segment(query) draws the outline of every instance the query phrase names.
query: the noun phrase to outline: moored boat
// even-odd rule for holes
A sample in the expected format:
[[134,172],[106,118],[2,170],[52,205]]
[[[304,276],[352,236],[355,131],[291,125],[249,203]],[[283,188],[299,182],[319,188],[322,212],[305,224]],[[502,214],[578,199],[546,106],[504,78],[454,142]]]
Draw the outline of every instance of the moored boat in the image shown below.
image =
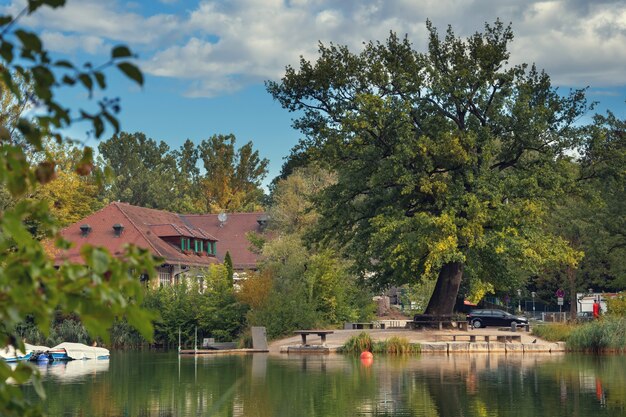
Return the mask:
[[25,344],[26,353],[17,350],[12,346],[8,346],[0,350],[0,359],[9,362],[15,362],[23,360],[42,363],[58,361],[80,360],[89,359],[109,359],[110,355],[109,350],[105,348],[94,346],[88,346],[83,344],[64,342],[52,348]]
[[77,343],[64,342],[54,347],[48,351],[52,356],[54,360],[72,360],[95,359],[109,359],[110,353],[108,349],[95,346],[88,346],[83,344]]
[[0,358],[6,362],[15,362],[25,360],[27,361],[32,359],[34,353],[38,352],[42,352],[46,351],[51,348],[44,346],[31,345],[25,342],[25,352],[23,352],[10,345],[1,349],[0,350]]

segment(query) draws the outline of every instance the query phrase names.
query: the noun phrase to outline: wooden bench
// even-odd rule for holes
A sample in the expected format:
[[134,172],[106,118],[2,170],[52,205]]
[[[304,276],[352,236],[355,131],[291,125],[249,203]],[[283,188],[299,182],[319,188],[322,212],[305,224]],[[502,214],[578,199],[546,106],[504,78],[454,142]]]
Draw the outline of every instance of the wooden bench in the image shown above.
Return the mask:
[[372,329],[376,328],[385,329],[385,323],[365,322],[358,323],[354,322],[347,322],[345,323],[344,324],[344,330],[363,329]]
[[307,344],[306,339],[308,335],[312,335],[313,334],[319,336],[321,339],[321,345],[325,347],[326,339],[326,335],[334,333],[334,331],[330,330],[298,330],[293,332],[301,336],[302,340],[302,344],[303,346],[307,346]]
[[477,341],[477,339],[484,340],[485,342],[489,342],[492,335],[482,334],[466,333],[468,334],[439,334],[435,335],[436,341],[447,340],[452,337],[452,341],[460,341],[467,340],[472,343]]
[[516,341],[521,343],[521,336],[519,335],[498,335],[497,337],[497,341],[500,342]]

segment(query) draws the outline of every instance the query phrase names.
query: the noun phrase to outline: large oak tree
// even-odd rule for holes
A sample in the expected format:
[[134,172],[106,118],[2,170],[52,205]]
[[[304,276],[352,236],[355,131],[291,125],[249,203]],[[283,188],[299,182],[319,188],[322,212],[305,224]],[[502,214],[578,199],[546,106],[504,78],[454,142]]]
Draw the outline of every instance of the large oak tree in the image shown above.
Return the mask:
[[294,151],[295,160],[319,160],[337,172],[337,183],[323,190],[316,203],[320,214],[319,237],[338,240],[348,247],[362,272],[381,286],[430,277],[438,279],[426,313],[451,314],[463,277],[484,282],[497,282],[501,288],[519,286],[520,278],[551,261],[575,264],[580,256],[565,241],[550,233],[544,223],[551,203],[563,190],[563,184],[572,179],[563,168],[567,150],[575,144],[580,131],[573,124],[587,108],[583,90],[561,94],[552,86],[548,75],[532,66],[509,64],[508,44],[514,39],[511,29],[498,21],[466,39],[458,38],[450,28],[443,38],[428,21],[429,42],[427,52],[416,52],[407,38],[402,39],[392,33],[385,43],[371,42],[357,55],[344,46],[320,45],[319,56],[314,63],[301,58],[299,70],[288,66],[281,82],[268,82],[268,90],[285,108],[299,115],[294,124],[306,136]]

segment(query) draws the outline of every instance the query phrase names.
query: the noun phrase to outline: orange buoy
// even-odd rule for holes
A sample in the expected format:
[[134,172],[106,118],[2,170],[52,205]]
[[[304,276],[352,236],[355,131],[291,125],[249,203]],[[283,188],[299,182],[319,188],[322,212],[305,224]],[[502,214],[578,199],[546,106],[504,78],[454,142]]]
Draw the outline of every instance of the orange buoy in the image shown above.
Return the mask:
[[372,365],[373,363],[373,355],[372,353],[368,351],[363,351],[360,356],[360,360],[363,366],[368,367]]

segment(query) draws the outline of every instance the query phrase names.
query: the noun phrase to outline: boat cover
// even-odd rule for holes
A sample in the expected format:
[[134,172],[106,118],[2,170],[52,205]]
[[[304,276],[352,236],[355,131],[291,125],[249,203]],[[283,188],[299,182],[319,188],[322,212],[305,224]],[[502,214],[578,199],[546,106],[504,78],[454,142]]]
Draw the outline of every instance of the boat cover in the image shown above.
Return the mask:
[[67,354],[70,359],[78,360],[87,359],[98,359],[109,358],[110,353],[108,349],[100,347],[87,346],[83,344],[77,343],[64,342],[52,348],[52,350],[61,349],[65,349]]
[[25,347],[26,353],[20,352],[22,351],[17,350],[11,345],[5,347],[0,349],[0,358],[10,361],[11,360],[16,360],[25,356],[32,352],[42,351],[46,351],[50,349],[49,347],[43,346],[32,345],[25,342]]

